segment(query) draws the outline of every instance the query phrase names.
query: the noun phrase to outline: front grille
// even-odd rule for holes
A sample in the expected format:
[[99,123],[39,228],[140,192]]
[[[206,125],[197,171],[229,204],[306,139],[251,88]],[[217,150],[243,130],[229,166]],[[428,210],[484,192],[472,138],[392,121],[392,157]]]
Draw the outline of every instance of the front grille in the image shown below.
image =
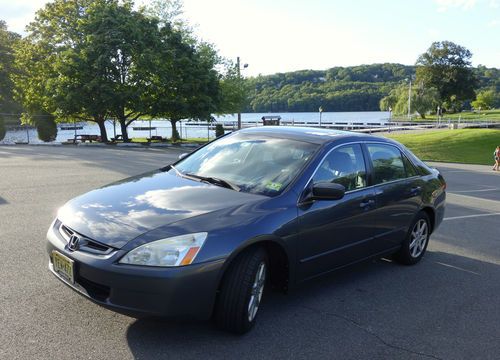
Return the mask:
[[111,247],[104,244],[100,243],[81,234],[77,232],[65,225],[58,221],[55,225],[59,224],[58,228],[61,235],[65,240],[68,243],[71,237],[71,236],[75,235],[79,237],[80,241],[77,250],[90,253],[101,255],[107,255],[116,249]]
[[60,231],[64,238],[68,241],[70,237],[70,236],[74,234],[74,232],[65,226],[63,225],[60,226]]

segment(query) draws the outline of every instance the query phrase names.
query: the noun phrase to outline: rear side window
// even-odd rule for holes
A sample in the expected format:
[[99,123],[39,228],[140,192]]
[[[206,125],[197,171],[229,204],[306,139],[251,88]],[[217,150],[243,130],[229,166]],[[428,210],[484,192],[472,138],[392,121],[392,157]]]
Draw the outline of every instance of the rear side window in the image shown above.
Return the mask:
[[343,185],[347,191],[358,189],[366,186],[366,170],[362,151],[360,144],[353,144],[340,147],[332,151],[324,158],[313,177],[314,183],[325,181],[336,183]]
[[368,144],[367,147],[373,166],[373,179],[374,185],[396,180],[406,178],[406,174],[405,167],[402,156],[399,149],[389,145],[377,144]]
[[413,165],[407,157],[403,155],[403,160],[406,171],[406,173],[407,177],[411,177],[416,176],[419,174]]

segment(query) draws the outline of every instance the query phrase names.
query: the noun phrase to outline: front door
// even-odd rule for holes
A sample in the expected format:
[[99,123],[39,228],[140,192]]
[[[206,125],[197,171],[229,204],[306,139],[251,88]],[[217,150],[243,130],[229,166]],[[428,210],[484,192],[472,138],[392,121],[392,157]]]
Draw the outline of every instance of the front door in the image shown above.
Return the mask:
[[348,264],[369,256],[371,252],[370,243],[372,236],[372,228],[375,224],[372,218],[372,212],[375,207],[375,194],[373,188],[367,188],[366,167],[361,147],[358,143],[339,147],[327,154],[317,169],[308,186],[312,187],[315,182],[327,181],[342,184],[346,189],[346,195],[341,200],[316,200],[299,206],[298,214],[299,228],[298,259],[299,260],[298,273],[299,280],[303,280],[328,271]]

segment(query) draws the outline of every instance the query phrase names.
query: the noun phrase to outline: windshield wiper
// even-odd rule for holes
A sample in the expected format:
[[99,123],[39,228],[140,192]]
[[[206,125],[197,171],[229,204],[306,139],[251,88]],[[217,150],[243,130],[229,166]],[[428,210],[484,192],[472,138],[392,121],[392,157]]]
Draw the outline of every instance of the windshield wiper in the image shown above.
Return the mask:
[[183,173],[177,169],[174,165],[169,165],[168,167],[171,169],[173,169],[179,177],[186,178],[200,182],[198,181],[205,180],[200,177],[193,174]]
[[169,166],[171,170],[172,168],[176,173],[178,176],[183,177],[184,174],[179,171],[176,167],[173,166],[175,165],[169,165],[168,168]]
[[187,173],[182,175],[202,180],[203,181],[216,185],[232,189],[239,192],[241,190],[240,187],[233,183],[223,179],[215,177],[208,177],[190,173]]

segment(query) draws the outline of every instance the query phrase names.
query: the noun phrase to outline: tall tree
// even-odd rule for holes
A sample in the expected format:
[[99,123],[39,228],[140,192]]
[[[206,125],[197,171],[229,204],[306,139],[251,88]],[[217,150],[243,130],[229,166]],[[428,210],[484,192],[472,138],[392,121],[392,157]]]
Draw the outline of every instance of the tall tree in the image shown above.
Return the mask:
[[89,20],[89,11],[104,7],[110,2],[105,0],[55,0],[38,11],[34,21],[27,26],[28,35],[19,44],[16,48],[16,64],[17,72],[14,78],[16,86],[17,98],[21,100],[25,108],[24,117],[25,121],[32,122],[40,112],[44,112],[55,115],[58,119],[77,119],[81,121],[91,121],[97,123],[100,129],[102,141],[107,141],[105,122],[109,114],[108,104],[113,95],[111,89],[103,87],[96,76],[103,69],[92,69],[87,66],[85,49],[88,48],[88,36],[82,29]]
[[221,101],[216,112],[218,114],[232,114],[242,112],[247,104],[249,90],[248,83],[240,75],[240,73],[237,68],[238,65],[231,61],[226,60],[222,62],[224,69],[220,83],[221,93]]
[[212,116],[220,107],[221,102],[220,75],[216,70],[221,60],[213,46],[196,38],[188,22],[183,17],[183,5],[182,0],[153,0],[140,10],[158,22],[161,36],[161,46],[158,52],[157,65],[158,71],[152,85],[154,89],[156,98],[151,108],[154,116],[167,118],[171,122],[172,128],[172,137],[174,141],[180,138],[177,128],[177,123],[183,119],[194,119],[212,121]]
[[[422,82],[413,88],[411,95],[411,106],[410,113],[417,112],[423,120],[425,117],[426,113],[435,109],[439,103],[438,101],[439,95],[436,89],[432,88],[425,88]],[[390,93],[380,101],[380,108],[382,111],[386,111],[390,108],[395,115],[404,115],[408,114],[409,96],[409,89],[407,84],[400,84],[399,86],[390,91]]]
[[217,110],[220,100],[219,73],[214,69],[217,63],[217,55],[213,48],[207,44],[201,43],[194,45],[187,43],[180,32],[172,29],[168,24],[160,28],[162,46],[158,49],[156,62],[157,72],[154,80],[151,85],[155,95],[151,110],[151,115],[166,118],[172,123],[172,141],[180,139],[177,129],[177,123],[183,119],[211,120],[212,114]]
[[444,41],[433,43],[426,52],[421,55],[417,60],[417,82],[422,81],[426,88],[436,88],[440,97],[440,101],[452,108],[447,110],[456,110],[464,101],[473,99],[476,96],[474,91],[477,85],[477,81],[471,66],[471,61],[472,53],[466,48],[449,41]]
[[131,3],[120,4],[116,2],[111,2],[106,6],[100,9],[91,9],[89,20],[83,28],[84,32],[89,35],[84,49],[86,66],[95,69],[99,69],[97,80],[100,86],[114,93],[108,102],[110,114],[118,120],[121,126],[121,131],[124,141],[129,141],[127,127],[135,120],[149,112],[153,95],[150,86],[152,78],[156,76],[157,69],[155,64],[159,43],[157,22],[131,9]]
[[13,66],[14,60],[14,52],[13,48],[15,44],[20,39],[20,35],[13,32],[8,31],[7,27],[5,22],[0,20],[0,122],[4,123],[4,119],[14,123],[19,118],[19,114],[22,110],[21,106],[14,98],[14,84],[11,78],[14,70]]
[[29,27],[29,34],[18,51],[18,67],[22,70],[16,82],[19,86],[19,93],[28,110],[39,109],[55,115],[60,119],[76,119],[96,122],[99,126],[102,140],[107,141],[105,122],[110,117],[116,118],[120,124],[124,140],[128,141],[127,127],[140,116],[149,112],[154,95],[150,86],[157,71],[156,64],[158,47],[160,43],[159,32],[156,21],[133,10],[131,1],[107,0],[55,0],[37,13],[36,19]]

